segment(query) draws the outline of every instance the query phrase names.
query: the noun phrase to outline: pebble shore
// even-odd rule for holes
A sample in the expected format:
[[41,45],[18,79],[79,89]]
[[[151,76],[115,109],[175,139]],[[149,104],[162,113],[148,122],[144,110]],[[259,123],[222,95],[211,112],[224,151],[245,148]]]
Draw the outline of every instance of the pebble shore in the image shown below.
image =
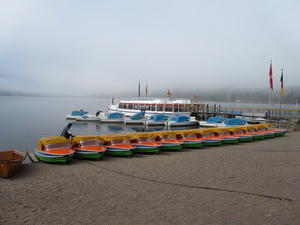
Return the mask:
[[300,224],[300,131],[286,133],[285,137],[278,137],[264,140],[214,147],[204,147],[200,149],[183,149],[178,152],[161,152],[156,155],[134,154],[128,158],[105,156],[99,161],[94,161],[75,159],[65,165],[50,164],[41,162],[24,164],[14,177],[8,179],[0,178],[0,224],[104,224],[120,224],[124,225],[143,224],[215,224],[263,224],[267,225]]

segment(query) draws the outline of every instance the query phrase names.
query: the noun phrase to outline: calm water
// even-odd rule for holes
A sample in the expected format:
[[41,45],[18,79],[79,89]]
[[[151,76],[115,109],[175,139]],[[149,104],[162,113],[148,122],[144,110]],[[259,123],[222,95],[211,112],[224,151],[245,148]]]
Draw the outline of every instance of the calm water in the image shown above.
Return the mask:
[[[60,136],[62,129],[70,122],[65,119],[66,114],[70,114],[74,110],[87,109],[93,114],[99,110],[106,112],[111,101],[111,99],[86,99],[64,98],[15,97],[0,97],[0,128],[0,151],[14,149],[22,151],[32,151],[36,148],[38,140],[43,137],[50,136]],[[113,133],[124,133],[159,130],[166,129],[163,127],[156,127],[149,130],[141,125],[131,125],[131,126],[120,124],[102,124],[95,122],[75,122],[74,120],[72,130],[73,134],[76,135],[88,134],[97,135]],[[218,105],[230,107],[250,107],[265,108],[269,106],[260,104],[255,104],[255,105],[216,103]],[[294,106],[287,106],[283,105],[282,107],[290,108]]]

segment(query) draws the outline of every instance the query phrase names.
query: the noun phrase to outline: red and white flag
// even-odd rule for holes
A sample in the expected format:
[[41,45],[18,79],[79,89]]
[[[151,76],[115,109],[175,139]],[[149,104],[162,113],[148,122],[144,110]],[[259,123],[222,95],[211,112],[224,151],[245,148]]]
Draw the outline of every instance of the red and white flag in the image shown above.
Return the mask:
[[270,89],[274,90],[273,89],[273,83],[272,70],[272,60],[270,63],[269,75],[270,81]]

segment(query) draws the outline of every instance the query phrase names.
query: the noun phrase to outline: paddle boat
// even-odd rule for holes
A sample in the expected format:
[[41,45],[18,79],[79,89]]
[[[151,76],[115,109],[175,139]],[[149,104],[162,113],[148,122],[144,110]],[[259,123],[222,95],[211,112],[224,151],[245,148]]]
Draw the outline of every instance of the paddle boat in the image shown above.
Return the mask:
[[101,135],[99,136],[101,141],[102,141],[103,146],[106,148],[105,155],[116,156],[125,156],[130,157],[136,147],[134,145],[130,144],[130,139],[127,135],[121,134],[108,134],[106,135]]
[[276,129],[278,128],[273,128],[274,125],[272,124],[257,124],[258,127],[262,127],[266,129],[265,130],[269,132],[273,132],[275,135],[275,137],[281,137],[285,135],[287,131],[288,130]]
[[216,132],[216,136],[221,138],[223,139],[222,143],[225,144],[235,144],[239,143],[239,139],[241,139],[236,135],[232,133],[230,133],[229,129],[226,127],[220,127],[218,128],[214,128],[212,129],[215,134]]
[[253,136],[253,140],[261,140],[265,139],[265,134],[261,133],[262,132],[257,132],[257,128],[253,125],[250,125],[246,126],[242,126],[241,128],[244,132],[246,134],[251,135]]
[[248,142],[253,141],[253,135],[247,133],[243,127],[236,126],[238,127],[234,127],[228,128],[228,129],[231,134],[234,134],[239,137],[239,141],[242,142]]
[[141,110],[141,111],[137,113],[132,116],[128,117],[124,117],[123,119],[123,123],[126,124],[143,124],[146,120],[147,119],[143,117],[145,117],[145,110]]
[[199,125],[202,127],[227,127],[227,126],[248,125],[247,121],[237,118],[232,118],[214,117],[209,117],[207,121],[199,121]]
[[26,156],[24,153],[17,151],[14,149],[13,149],[9,151],[0,151],[0,176],[6,178],[13,177],[11,176],[15,175],[20,168]]
[[162,144],[156,142],[155,139],[155,138],[151,133],[147,132],[137,132],[133,133],[130,133],[126,135],[131,138],[130,139],[131,144],[135,146],[134,152],[141,153],[153,153],[157,154],[159,151]]
[[164,150],[179,151],[184,143],[176,138],[175,134],[171,131],[153,131],[155,132],[151,132],[150,131],[151,135],[155,136],[155,141],[161,144],[162,145],[160,149],[160,150]]
[[185,148],[201,148],[203,145],[204,140],[196,137],[196,133],[192,130],[174,130],[173,132],[178,140],[179,140],[183,142],[182,147]]
[[62,136],[55,136],[51,137],[44,137],[38,140],[38,148],[34,150],[35,156],[41,161],[53,163],[62,163],[64,164],[71,160],[73,155],[75,151],[71,149],[71,141]]
[[177,116],[172,116],[171,119],[165,122],[165,125],[170,127],[171,126],[190,126],[199,125],[199,124],[198,120],[192,119],[191,118],[191,117],[183,115],[175,115]]
[[253,127],[256,131],[257,133],[261,133],[267,138],[273,138],[275,137],[275,133],[271,131],[268,131],[265,126],[260,126],[264,124],[256,124],[254,125],[253,126]]
[[80,110],[78,111],[72,111],[72,112],[71,114],[67,114],[66,117],[66,119],[72,119],[76,120],[75,119],[84,115],[87,115],[88,113],[88,111]]
[[100,116],[100,119],[101,123],[123,123],[124,114],[123,113],[115,112],[116,113],[111,113],[107,115],[109,116]]
[[161,125],[165,125],[165,123],[169,117],[163,114],[158,114],[154,115],[151,115],[150,118],[145,121],[144,122],[144,123],[146,126],[155,125],[153,126]]
[[74,153],[74,157],[78,158],[89,159],[93,159],[98,160],[104,155],[106,148],[99,145],[101,144],[99,136],[91,135],[79,135],[74,137],[73,137],[71,141],[72,148],[75,152]]
[[206,128],[208,129],[192,129],[195,133],[197,138],[199,138],[203,139],[203,146],[218,146],[222,145],[223,141],[223,139],[219,137],[218,138],[214,131],[214,130],[210,128]]

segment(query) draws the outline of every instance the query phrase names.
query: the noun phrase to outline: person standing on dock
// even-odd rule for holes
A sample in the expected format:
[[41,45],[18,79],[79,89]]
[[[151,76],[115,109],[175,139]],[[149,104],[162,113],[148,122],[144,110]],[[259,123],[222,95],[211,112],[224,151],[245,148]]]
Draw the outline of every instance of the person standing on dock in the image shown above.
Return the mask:
[[71,132],[72,123],[69,123],[63,130],[61,134],[61,136],[63,136],[68,139],[71,137],[75,137]]

